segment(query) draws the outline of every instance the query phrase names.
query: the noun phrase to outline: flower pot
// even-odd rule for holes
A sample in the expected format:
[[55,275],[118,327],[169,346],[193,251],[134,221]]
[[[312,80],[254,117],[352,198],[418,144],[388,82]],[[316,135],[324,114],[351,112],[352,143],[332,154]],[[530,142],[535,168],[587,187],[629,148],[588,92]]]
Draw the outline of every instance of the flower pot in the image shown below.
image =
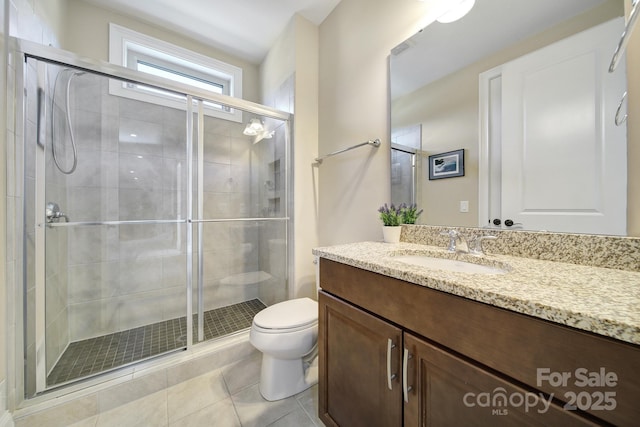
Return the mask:
[[389,243],[399,243],[402,229],[402,226],[383,226],[383,232],[384,242]]

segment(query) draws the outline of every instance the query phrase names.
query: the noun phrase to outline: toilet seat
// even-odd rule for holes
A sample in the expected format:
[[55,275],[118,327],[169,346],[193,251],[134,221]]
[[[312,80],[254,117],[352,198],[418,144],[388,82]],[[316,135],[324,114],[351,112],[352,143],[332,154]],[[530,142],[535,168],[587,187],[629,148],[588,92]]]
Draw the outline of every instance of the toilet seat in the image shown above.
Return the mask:
[[316,325],[318,321],[318,310],[317,302],[309,298],[305,297],[281,302],[266,308],[258,313],[253,320],[253,327],[263,333],[285,333],[299,331]]

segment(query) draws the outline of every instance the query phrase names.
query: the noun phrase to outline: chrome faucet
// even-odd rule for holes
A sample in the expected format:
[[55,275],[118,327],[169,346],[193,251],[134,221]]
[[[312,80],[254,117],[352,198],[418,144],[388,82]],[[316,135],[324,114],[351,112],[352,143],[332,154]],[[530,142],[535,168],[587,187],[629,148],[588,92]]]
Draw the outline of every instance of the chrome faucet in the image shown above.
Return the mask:
[[469,253],[476,255],[484,255],[484,252],[482,242],[485,240],[494,240],[498,237],[491,235],[485,235],[475,236],[469,239],[462,233],[456,230],[448,230],[439,234],[448,236],[449,240],[448,251],[453,252]]
[[451,252],[460,252],[469,253],[469,246],[466,237],[461,233],[456,230],[448,230],[450,231],[441,232],[440,235],[445,235],[449,237],[449,244],[447,249]]
[[484,236],[479,236],[473,237],[470,241],[470,248],[469,253],[477,255],[484,255],[484,252],[482,244],[483,240],[494,240],[498,237],[491,235],[486,235]]

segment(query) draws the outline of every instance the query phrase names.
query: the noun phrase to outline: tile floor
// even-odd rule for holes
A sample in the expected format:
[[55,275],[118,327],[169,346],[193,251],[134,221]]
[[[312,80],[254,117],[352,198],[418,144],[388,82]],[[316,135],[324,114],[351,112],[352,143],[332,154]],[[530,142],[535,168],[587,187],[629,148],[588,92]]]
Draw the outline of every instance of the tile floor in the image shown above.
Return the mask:
[[275,402],[268,402],[261,397],[258,386],[261,358],[261,354],[257,353],[233,363],[168,387],[139,399],[122,404],[73,424],[63,424],[60,419],[50,423],[39,417],[28,417],[16,420],[16,427],[39,427],[51,425],[70,425],[74,427],[105,427],[109,426],[126,427],[130,426],[153,427],[198,427],[202,426],[239,427],[320,427],[325,425],[317,418],[318,405],[317,385],[295,396]]
[[[61,357],[47,379],[47,384],[51,386],[106,371],[183,347],[186,343],[186,316],[98,337],[71,343]],[[254,315],[266,307],[260,300],[255,299],[240,303],[207,311],[204,314],[204,340],[206,341],[251,327]],[[197,326],[194,320],[194,337],[197,336]]]

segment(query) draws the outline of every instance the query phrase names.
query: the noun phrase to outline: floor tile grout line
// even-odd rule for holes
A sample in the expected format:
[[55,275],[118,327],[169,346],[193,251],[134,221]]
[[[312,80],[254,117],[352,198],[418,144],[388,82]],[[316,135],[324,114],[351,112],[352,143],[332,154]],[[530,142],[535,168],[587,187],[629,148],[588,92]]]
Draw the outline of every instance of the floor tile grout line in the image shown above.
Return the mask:
[[[157,345],[150,344],[151,352],[148,356],[153,356],[168,351],[182,347],[183,343],[176,340],[169,346],[169,334],[176,330],[181,331],[183,321],[186,330],[185,318],[181,317],[135,328],[71,343],[49,375],[48,380],[49,385],[58,384],[104,371],[106,367],[110,369],[143,359],[145,355],[145,341],[148,337],[153,342],[153,332],[147,333],[147,329],[163,329],[164,346]],[[206,329],[211,330],[210,326],[214,326],[215,332],[204,335],[206,340],[224,335],[225,331],[230,333],[250,327],[253,316],[259,311],[266,307],[260,300],[255,299],[204,312],[206,317],[213,319],[221,318],[214,313],[230,313],[228,323],[234,323],[228,327],[218,328],[218,324],[208,325]],[[95,349],[100,350],[107,338],[111,344],[104,350],[92,355],[81,349],[85,347],[92,350],[97,342],[102,343]],[[248,310],[254,314],[247,316],[243,315],[244,321],[239,323],[234,317],[233,313]],[[117,343],[113,352],[113,357],[105,357],[99,367],[96,362],[113,348],[112,343]],[[65,356],[68,352],[72,362],[67,368]],[[111,359],[110,365],[106,365],[108,359]],[[156,353],[152,352],[155,346]]]

